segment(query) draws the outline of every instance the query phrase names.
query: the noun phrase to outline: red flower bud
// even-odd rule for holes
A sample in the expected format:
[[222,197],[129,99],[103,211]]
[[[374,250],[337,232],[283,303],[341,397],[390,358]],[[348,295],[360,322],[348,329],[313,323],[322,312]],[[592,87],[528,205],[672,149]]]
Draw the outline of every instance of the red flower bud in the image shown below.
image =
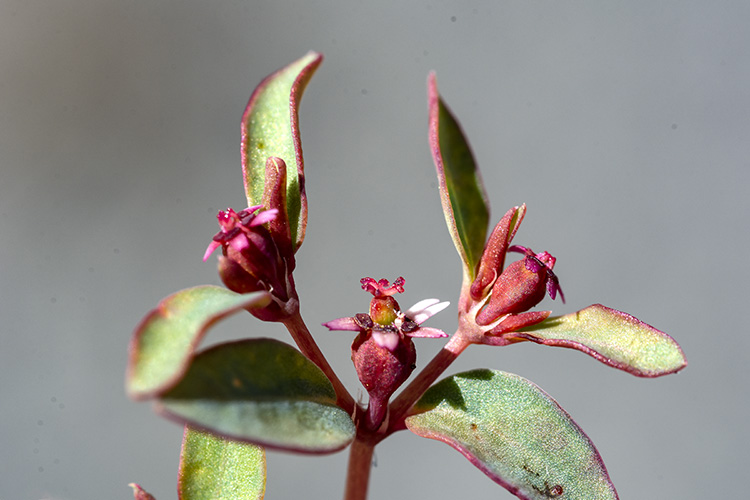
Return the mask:
[[525,258],[509,265],[497,279],[492,287],[492,294],[488,302],[476,317],[476,324],[481,325],[487,325],[508,314],[517,314],[527,311],[537,305],[544,297],[548,291],[553,300],[558,291],[562,294],[557,278],[552,270],[556,259],[546,251],[535,255],[531,250],[524,247],[514,246],[508,250],[526,253]]
[[220,212],[217,216],[221,229],[214,237],[204,256],[205,261],[215,249],[221,247],[223,255],[219,261],[219,273],[222,280],[229,289],[239,293],[247,293],[264,289],[271,293],[274,301],[264,308],[250,311],[261,319],[269,321],[279,321],[294,313],[298,305],[292,274],[294,267],[294,258],[290,247],[286,245],[287,251],[282,251],[277,244],[271,232],[265,225],[277,216],[278,210],[259,211],[260,205],[236,212],[230,208]]
[[470,288],[471,297],[475,300],[480,300],[486,296],[489,288],[503,269],[506,254],[510,244],[518,229],[525,215],[526,208],[524,204],[508,211],[498,223],[491,234],[480,261],[476,277]]

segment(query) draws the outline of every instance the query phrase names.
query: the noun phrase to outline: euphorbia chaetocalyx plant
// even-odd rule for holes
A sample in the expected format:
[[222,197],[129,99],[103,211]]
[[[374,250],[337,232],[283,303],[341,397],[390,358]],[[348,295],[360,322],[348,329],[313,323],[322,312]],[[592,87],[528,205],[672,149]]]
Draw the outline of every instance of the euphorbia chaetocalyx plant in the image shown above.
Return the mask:
[[[525,341],[580,350],[603,363],[641,377],[655,377],[676,372],[687,365],[681,349],[671,337],[628,314],[597,304],[567,315],[551,316],[551,311],[534,309],[547,296],[564,300],[561,285],[554,271],[556,260],[548,251],[538,252],[513,243],[526,211],[525,204],[509,209],[486,238],[490,219],[487,199],[473,156],[458,124],[439,96],[434,74],[428,80],[429,143],[436,166],[444,217],[463,266],[456,332],[451,335],[423,324],[450,304],[429,297],[403,310],[396,297],[405,291],[405,279],[362,279],[359,286],[371,295],[369,309],[326,322],[324,328],[353,332],[352,359],[356,372],[368,395],[366,403],[356,403],[330,366],[300,315],[300,301],[294,284],[295,255],[304,240],[307,218],[305,175],[297,115],[302,93],[323,57],[313,52],[264,79],[253,93],[242,118],[242,168],[248,208],[218,213],[219,231],[209,242],[204,261],[217,251],[219,274],[226,288],[206,285],[180,291],[166,298],[140,322],[131,341],[127,378],[128,395],[138,400],[153,399],[159,413],[185,425],[178,481],[179,498],[188,500],[263,498],[265,490],[265,448],[311,454],[331,453],[351,448],[344,500],[366,499],[374,446],[401,429],[447,443],[513,495],[523,499],[617,499],[617,494],[596,448],[566,412],[540,388],[520,376],[496,370],[478,369],[437,380],[468,345],[506,346]],[[283,324],[297,347],[276,339],[252,338],[197,349],[205,333],[219,320],[244,310],[261,320]],[[449,338],[437,355],[395,396],[417,367],[416,337]],[[154,498],[137,484],[132,484],[136,500]],[[506,263],[516,253],[520,259]]]

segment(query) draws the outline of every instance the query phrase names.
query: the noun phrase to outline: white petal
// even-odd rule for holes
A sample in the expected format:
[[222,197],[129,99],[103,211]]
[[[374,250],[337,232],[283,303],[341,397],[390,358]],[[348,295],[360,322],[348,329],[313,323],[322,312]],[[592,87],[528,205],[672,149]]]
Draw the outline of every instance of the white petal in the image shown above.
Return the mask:
[[398,334],[390,332],[377,332],[372,332],[372,337],[376,343],[381,347],[385,348],[391,351],[394,351],[398,345],[400,338]]
[[406,333],[407,336],[413,337],[432,338],[437,338],[446,337],[449,335],[447,333],[439,329],[427,327],[421,327],[413,332]]
[[429,299],[425,299],[418,302],[409,308],[405,313],[407,316],[412,317],[413,314],[416,314],[422,310],[432,305],[436,304],[440,302],[440,300],[435,298],[431,298]]
[[405,315],[417,323],[420,324],[450,305],[450,302],[439,302],[439,299],[433,299],[426,299],[419,302],[414,305],[405,312]]

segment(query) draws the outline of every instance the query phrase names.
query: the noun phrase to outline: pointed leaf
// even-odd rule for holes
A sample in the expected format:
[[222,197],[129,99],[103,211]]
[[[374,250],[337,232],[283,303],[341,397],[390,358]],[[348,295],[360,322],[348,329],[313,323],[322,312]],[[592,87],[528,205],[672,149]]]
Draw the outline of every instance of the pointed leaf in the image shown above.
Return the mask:
[[147,492],[139,485],[135,483],[130,483],[129,485],[133,490],[134,496],[134,500],[157,500]]
[[608,365],[642,377],[655,377],[677,372],[686,366],[687,361],[680,347],[671,337],[630,315],[599,304],[595,304],[577,312],[563,316],[549,318],[541,323],[525,328],[523,332],[514,332],[504,337],[510,339],[527,340],[546,345],[564,347],[579,350]]
[[256,292],[248,294],[238,294],[224,288],[213,286],[200,286],[177,292],[161,301],[157,308],[148,313],[136,329],[131,341],[126,383],[129,395],[136,399],[148,398],[168,389],[176,383],[184,373],[196,347],[207,330],[217,321],[233,313],[248,307],[265,305],[271,300],[268,292]]
[[252,206],[262,204],[265,184],[265,174],[266,162],[269,157],[279,157],[285,162],[287,169],[287,210],[292,240],[298,248],[304,239],[307,217],[307,205],[304,178],[304,167],[298,121],[298,108],[304,89],[322,60],[322,55],[314,52],[310,52],[304,57],[272,74],[262,81],[252,94],[242,118],[241,127],[241,151],[243,174],[248,206]]
[[499,371],[475,370],[446,378],[430,388],[411,410],[406,422],[407,427],[417,435],[445,442],[460,452],[488,476],[521,499],[532,500],[545,500],[552,498],[567,500],[595,500],[618,499],[617,494],[597,451],[589,439],[562,408],[536,385],[519,376]]
[[260,500],[264,498],[266,479],[266,463],[265,452],[262,447],[248,443],[234,441],[186,426],[184,434],[179,469],[178,492],[179,500]]
[[464,265],[464,274],[473,281],[484,248],[489,219],[489,206],[480,175],[467,141],[458,123],[440,97],[437,88],[436,79],[434,73],[429,76],[428,87],[429,121],[429,137],[430,147],[437,170],[442,207],[450,234]]
[[352,441],[355,430],[349,414],[335,405],[336,395],[332,385],[320,369],[293,347],[273,339],[250,339],[216,346],[198,354],[183,379],[170,391],[162,395],[156,409],[182,422],[230,437],[255,443],[264,446],[308,453],[327,453],[339,450]]

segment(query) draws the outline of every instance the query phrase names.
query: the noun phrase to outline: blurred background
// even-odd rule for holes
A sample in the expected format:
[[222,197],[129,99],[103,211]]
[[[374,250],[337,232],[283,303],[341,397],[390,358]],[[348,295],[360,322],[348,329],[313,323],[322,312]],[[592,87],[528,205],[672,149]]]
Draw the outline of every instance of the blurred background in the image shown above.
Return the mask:
[[[449,373],[480,367],[516,372],[542,386],[574,417],[598,447],[622,499],[738,498],[748,463],[747,334],[750,150],[750,4],[742,1],[585,2],[573,1],[226,1],[0,0],[0,401],[0,500],[131,499],[128,482],[138,482],[160,500],[174,499],[182,428],[153,414],[148,403],[129,402],[123,388],[128,343],[134,326],[161,298],[179,289],[218,281],[214,261],[200,262],[216,227],[217,210],[245,206],[239,156],[239,120],[251,91],[262,78],[313,49],[327,57],[308,87],[300,111],[310,211],[307,238],[299,253],[296,276],[303,315],[337,371],[356,396],[363,396],[348,356],[352,335],[315,327],[326,320],[366,310],[369,295],[359,290],[360,277],[407,278],[404,307],[428,296],[456,302],[461,268],[443,220],[427,138],[426,77],[435,69],[441,92],[470,139],[490,196],[493,225],[509,207],[525,202],[529,211],[515,242],[554,254],[567,304],[547,299],[541,306],[561,315],[598,302],[630,313],[672,335],[683,347],[690,365],[679,374],[646,381],[609,368],[580,352],[529,345],[469,348]],[[406,432],[378,446],[370,498],[498,498],[514,498],[447,446]],[[269,452],[267,499],[341,497],[347,452],[319,457]],[[281,327],[243,315],[222,323],[208,337],[208,343],[249,335],[291,340]],[[442,346],[441,340],[417,340],[420,367]],[[443,312],[429,325],[455,331],[455,313]]]

